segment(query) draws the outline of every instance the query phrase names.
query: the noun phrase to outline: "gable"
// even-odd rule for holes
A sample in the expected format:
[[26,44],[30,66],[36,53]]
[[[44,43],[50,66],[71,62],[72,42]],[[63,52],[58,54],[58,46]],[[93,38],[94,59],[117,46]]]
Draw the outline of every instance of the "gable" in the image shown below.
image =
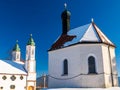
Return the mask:
[[100,42],[100,39],[97,33],[96,32],[96,31],[93,26],[94,25],[90,24],[89,28],[88,28],[83,36],[80,40],[80,42],[91,42],[89,41],[96,42]]

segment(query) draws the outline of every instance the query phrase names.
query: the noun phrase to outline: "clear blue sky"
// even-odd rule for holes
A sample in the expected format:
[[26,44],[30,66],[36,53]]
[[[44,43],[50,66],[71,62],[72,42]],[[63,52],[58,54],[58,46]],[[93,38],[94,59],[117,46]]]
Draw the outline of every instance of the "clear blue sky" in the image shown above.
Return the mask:
[[10,56],[10,52],[14,45],[17,39],[18,41],[19,39],[19,43],[21,50],[22,54],[22,58],[25,59],[25,52],[26,44],[31,33],[33,34],[33,37],[36,43],[36,52],[37,70],[38,76],[44,73],[48,73],[48,55],[47,51],[50,47],[52,44],[61,33],[62,29],[61,24],[61,13],[64,9],[64,8],[63,4],[66,2],[71,13],[71,28],[75,28],[82,25],[87,24],[91,22],[91,18],[94,18],[94,20],[97,25],[105,34],[116,46],[116,52],[117,68],[119,72],[119,77],[120,75],[120,25],[120,0],[0,0],[0,58],[2,59],[6,59]]

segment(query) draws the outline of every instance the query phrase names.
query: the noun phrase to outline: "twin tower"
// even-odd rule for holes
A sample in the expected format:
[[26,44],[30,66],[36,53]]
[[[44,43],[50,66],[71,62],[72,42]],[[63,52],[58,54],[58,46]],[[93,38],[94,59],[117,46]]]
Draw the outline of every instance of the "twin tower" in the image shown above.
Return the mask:
[[27,84],[29,87],[29,84],[35,87],[36,85],[36,67],[35,52],[35,43],[32,37],[32,34],[31,34],[26,46],[26,57],[25,64],[22,60],[21,62],[21,54],[20,49],[18,44],[17,42],[12,51],[12,61],[17,62],[15,63],[23,64],[25,69],[27,73]]

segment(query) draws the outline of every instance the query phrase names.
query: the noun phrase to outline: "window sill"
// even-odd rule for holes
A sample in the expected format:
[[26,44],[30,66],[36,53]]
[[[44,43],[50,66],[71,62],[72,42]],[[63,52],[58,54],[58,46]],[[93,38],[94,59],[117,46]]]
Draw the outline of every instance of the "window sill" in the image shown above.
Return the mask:
[[60,76],[68,76],[68,74],[63,74]]
[[97,75],[99,73],[88,73],[88,75]]

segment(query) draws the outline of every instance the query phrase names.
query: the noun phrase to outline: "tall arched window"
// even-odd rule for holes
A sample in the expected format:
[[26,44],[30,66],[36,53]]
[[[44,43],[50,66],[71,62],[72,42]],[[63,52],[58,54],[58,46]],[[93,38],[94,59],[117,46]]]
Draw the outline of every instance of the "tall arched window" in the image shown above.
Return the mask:
[[68,62],[66,58],[63,63],[63,75],[68,75]]
[[88,59],[88,66],[89,74],[96,74],[96,70],[95,59],[93,56],[90,56]]

